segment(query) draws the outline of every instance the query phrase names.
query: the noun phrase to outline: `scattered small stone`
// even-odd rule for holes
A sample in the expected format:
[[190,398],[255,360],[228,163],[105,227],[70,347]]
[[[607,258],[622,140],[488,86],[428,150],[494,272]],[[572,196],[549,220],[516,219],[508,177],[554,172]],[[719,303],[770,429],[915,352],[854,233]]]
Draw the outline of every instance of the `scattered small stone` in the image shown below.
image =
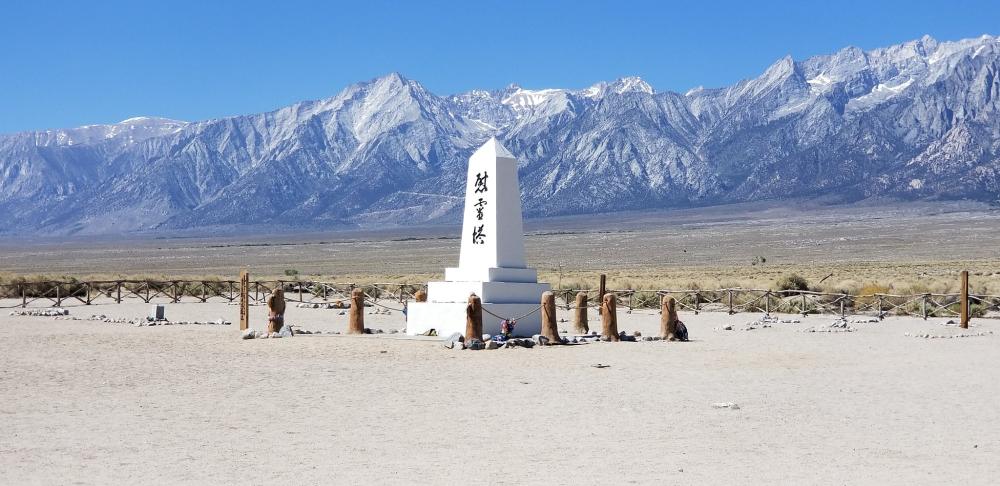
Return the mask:
[[256,331],[252,329],[247,329],[241,333],[241,338],[245,340],[251,339],[256,339],[257,335]]
[[476,339],[471,339],[466,345],[467,349],[472,350],[483,350],[485,346],[482,340]]
[[712,404],[713,408],[721,409],[725,408],[733,410],[737,410],[740,409],[739,405],[733,402],[717,402]]
[[599,363],[595,363],[597,364],[592,364],[591,367],[597,368],[599,369],[608,368],[611,366],[610,365]]
[[498,344],[494,341],[492,340],[486,340],[484,344],[486,350],[493,350],[498,348]]

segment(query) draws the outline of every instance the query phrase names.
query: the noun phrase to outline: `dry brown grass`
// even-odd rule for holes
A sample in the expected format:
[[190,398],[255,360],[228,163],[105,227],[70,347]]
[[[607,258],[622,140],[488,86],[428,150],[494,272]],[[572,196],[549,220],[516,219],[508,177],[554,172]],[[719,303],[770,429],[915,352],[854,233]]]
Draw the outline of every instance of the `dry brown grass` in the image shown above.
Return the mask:
[[[959,273],[964,269],[970,270],[971,292],[978,294],[1000,295],[1000,261],[948,261],[928,263],[895,263],[891,262],[849,263],[828,263],[812,265],[785,265],[706,266],[615,269],[606,271],[608,289],[661,290],[743,288],[774,289],[777,281],[795,273],[806,279],[811,289],[825,292],[855,294],[892,293],[897,294],[954,293],[959,291]],[[117,280],[121,279],[144,280],[236,280],[236,275],[171,275],[156,273],[119,274],[101,273],[70,275],[58,273],[34,274],[0,273],[0,284],[49,280],[72,281]],[[313,280],[340,283],[371,284],[375,283],[420,284],[444,278],[442,273],[386,274],[352,273],[337,275],[307,274],[290,277],[282,273],[252,273],[251,278],[257,280]],[[557,289],[597,289],[600,271],[540,268],[539,281],[547,282]]]

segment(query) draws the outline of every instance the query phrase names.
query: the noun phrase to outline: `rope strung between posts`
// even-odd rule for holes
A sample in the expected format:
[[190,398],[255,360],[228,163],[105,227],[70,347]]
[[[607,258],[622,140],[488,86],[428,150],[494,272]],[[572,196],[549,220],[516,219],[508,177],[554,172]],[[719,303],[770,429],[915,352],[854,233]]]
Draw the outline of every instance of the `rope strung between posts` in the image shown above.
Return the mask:
[[381,304],[378,303],[369,299],[365,299],[365,302],[375,306],[381,307],[386,309],[395,311],[400,312],[404,312],[404,309],[400,308],[399,309],[388,306]]
[[541,309],[543,305],[539,305],[531,311],[523,315],[516,318],[508,318],[501,316],[489,311],[486,307],[482,307],[482,310],[488,314],[492,315],[492,316],[502,320],[513,321],[518,321],[533,314]]

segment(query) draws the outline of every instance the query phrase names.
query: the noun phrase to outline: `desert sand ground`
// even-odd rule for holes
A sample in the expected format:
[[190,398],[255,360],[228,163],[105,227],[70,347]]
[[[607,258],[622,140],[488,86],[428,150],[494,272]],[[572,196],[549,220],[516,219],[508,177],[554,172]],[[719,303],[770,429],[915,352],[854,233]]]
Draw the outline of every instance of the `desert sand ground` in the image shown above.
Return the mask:
[[[726,323],[740,325],[758,316],[680,313],[691,331],[692,342],[601,343],[488,351],[452,351],[433,341],[400,339],[398,335],[352,337],[327,335],[243,341],[236,326],[183,325],[140,327],[94,321],[8,316],[6,308],[0,319],[4,337],[0,342],[0,484],[364,484],[763,484],[994,484],[1000,475],[1000,323],[987,319],[974,320],[969,331],[942,325],[942,319],[890,318],[880,323],[853,324],[856,333],[811,333],[798,331],[831,322],[831,316],[810,316],[797,323],[750,331],[717,330]],[[343,330],[347,317],[334,310],[291,308],[287,322],[308,330]],[[166,304],[170,320],[238,320],[235,305]],[[71,306],[71,316],[143,317],[149,312],[147,303]],[[659,316],[648,312],[620,316],[620,329],[655,334]],[[368,327],[389,329],[403,326],[402,315],[366,315]],[[995,332],[966,338],[915,338],[913,334],[953,335]],[[250,308],[254,327],[263,327],[264,308]],[[715,402],[735,402],[740,409],[713,408]]]

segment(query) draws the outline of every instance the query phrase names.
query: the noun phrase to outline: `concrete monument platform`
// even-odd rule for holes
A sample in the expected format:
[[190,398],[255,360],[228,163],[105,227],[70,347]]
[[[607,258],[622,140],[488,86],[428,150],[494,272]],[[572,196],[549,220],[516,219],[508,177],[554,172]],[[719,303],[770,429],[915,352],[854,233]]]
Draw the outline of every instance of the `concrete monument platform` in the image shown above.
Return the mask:
[[457,332],[464,334],[466,325],[466,307],[470,294],[475,293],[483,301],[483,333],[496,334],[500,332],[501,318],[519,318],[515,327],[515,335],[529,336],[540,332],[541,318],[538,308],[542,293],[551,289],[548,284],[537,282],[537,271],[526,266],[520,194],[516,158],[495,139],[490,139],[469,158],[459,266],[445,269],[445,281],[428,282],[428,302],[409,304],[407,316],[407,334],[416,335],[434,329],[442,336]]

